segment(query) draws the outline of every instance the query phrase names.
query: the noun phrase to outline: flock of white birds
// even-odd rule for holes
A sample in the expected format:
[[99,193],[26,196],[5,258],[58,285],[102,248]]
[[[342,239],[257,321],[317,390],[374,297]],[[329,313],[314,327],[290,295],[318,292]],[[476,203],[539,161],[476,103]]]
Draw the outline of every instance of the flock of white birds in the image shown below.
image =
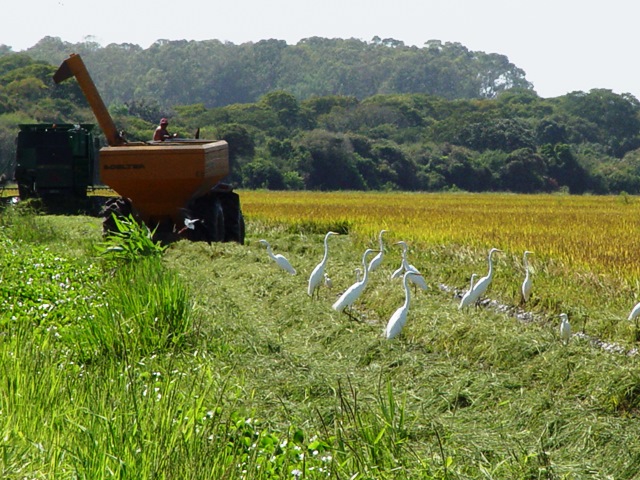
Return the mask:
[[[408,245],[403,241],[394,243],[402,247],[402,262],[399,268],[392,273],[391,279],[402,277],[403,286],[405,293],[405,301],[393,314],[387,323],[384,334],[387,339],[393,339],[401,332],[406,322],[410,304],[410,282],[416,288],[427,289],[427,285],[419,270],[408,262]],[[353,305],[358,299],[366,288],[369,278],[369,274],[379,267],[384,257],[384,247],[383,236],[388,230],[381,230],[378,237],[379,245],[378,250],[368,249],[364,252],[362,259],[362,269],[356,268],[356,281],[342,293],[332,306],[335,311],[344,312],[353,318],[351,311]],[[488,254],[488,273],[476,282],[477,274],[472,274],[469,288],[462,297],[458,308],[463,309],[477,304],[486,292],[493,279],[493,254],[503,251],[493,247]],[[328,241],[331,236],[340,234],[330,231],[324,236],[324,254],[322,259],[313,270],[309,278],[307,294],[311,297],[318,297],[321,286],[332,287],[331,280],[325,271],[329,249]],[[525,251],[523,257],[523,263],[525,271],[525,277],[521,287],[522,302],[527,302],[530,298],[532,286],[532,278],[528,262],[528,256],[534,253],[530,251]],[[297,272],[282,254],[274,254],[270,245],[266,240],[262,239],[260,243],[266,246],[269,257],[281,268],[294,276]],[[572,333],[567,314],[561,312],[560,317],[561,321],[559,331],[561,341],[565,344],[569,343]],[[633,320],[640,315],[640,301],[632,310],[627,319]],[[376,254],[367,265],[367,259],[372,253]]]

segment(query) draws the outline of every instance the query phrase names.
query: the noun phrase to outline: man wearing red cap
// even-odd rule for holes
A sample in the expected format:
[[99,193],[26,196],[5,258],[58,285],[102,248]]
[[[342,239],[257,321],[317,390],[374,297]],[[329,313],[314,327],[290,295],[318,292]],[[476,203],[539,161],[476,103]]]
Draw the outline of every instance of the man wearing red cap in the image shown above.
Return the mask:
[[162,118],[159,125],[156,129],[154,133],[153,140],[156,141],[163,141],[169,138],[175,137],[175,135],[170,134],[167,129],[168,124],[168,120],[166,118]]

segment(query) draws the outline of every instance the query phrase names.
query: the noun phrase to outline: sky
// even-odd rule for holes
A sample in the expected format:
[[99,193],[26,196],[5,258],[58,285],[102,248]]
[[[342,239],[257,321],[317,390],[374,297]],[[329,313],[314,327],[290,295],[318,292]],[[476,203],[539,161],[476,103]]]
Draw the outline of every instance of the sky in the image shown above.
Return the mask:
[[157,40],[200,40],[215,39],[236,44],[271,39],[285,40],[290,45],[308,37],[351,38],[369,41],[375,36],[400,40],[406,44],[421,47],[429,40],[460,43],[470,50],[504,55],[525,73],[538,95],[545,98],[556,97],[574,91],[588,91],[595,88],[609,89],[618,94],[629,93],[640,99],[640,68],[638,51],[640,2],[625,0],[609,0],[605,2],[588,2],[584,0],[353,0],[214,0],[116,0],[97,2],[90,0],[6,0],[0,20],[0,42],[18,52],[30,48],[47,35],[73,43],[90,40],[102,45],[128,43],[147,48]]

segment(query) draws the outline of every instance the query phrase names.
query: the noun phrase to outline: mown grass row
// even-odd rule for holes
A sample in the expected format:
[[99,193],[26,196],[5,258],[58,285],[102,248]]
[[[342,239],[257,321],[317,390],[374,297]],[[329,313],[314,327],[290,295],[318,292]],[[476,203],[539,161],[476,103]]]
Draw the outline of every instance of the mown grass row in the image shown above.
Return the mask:
[[[444,270],[456,268],[441,255],[438,262],[419,264],[432,288],[414,299],[409,322],[398,342],[386,342],[381,336],[386,320],[402,302],[402,288],[388,280],[400,259],[394,250],[355,308],[361,323],[331,311],[332,298],[353,281],[353,267],[358,264],[363,247],[375,244],[373,236],[363,244],[348,235],[333,239],[328,270],[338,291],[322,293],[320,302],[311,302],[305,296],[306,277],[322,254],[321,235],[277,231],[255,224],[247,248],[214,246],[208,254],[217,261],[211,282],[197,288],[225,303],[209,312],[213,323],[220,325],[217,333],[242,351],[232,362],[244,372],[250,405],[268,414],[274,423],[293,421],[307,425],[336,423],[335,401],[351,391],[361,415],[366,412],[386,427],[367,435],[368,423],[346,429],[360,440],[356,446],[375,448],[381,440],[398,442],[376,452],[386,460],[372,478],[391,475],[390,465],[396,464],[395,475],[460,478],[580,478],[589,474],[604,479],[608,472],[632,471],[639,444],[627,434],[639,428],[635,415],[638,399],[634,391],[636,358],[607,352],[579,337],[566,348],[559,341],[556,314],[550,313],[528,323],[491,310],[460,312],[453,294],[436,288]],[[284,253],[300,271],[294,278],[277,269],[257,242],[262,236],[270,240],[276,252]],[[383,399],[387,381],[397,404],[395,422],[386,417]],[[224,321],[228,303],[236,306],[239,323]],[[248,279],[244,288],[237,289],[227,284],[232,277]],[[629,454],[612,460],[623,443],[630,447]],[[184,266],[189,276],[206,262]],[[610,447],[600,442],[623,432]],[[197,257],[198,246],[194,245],[191,256]],[[506,271],[509,263],[502,261],[499,266]],[[391,424],[403,427],[391,433]],[[367,464],[380,466],[368,457]],[[442,249],[430,253],[435,258]]]

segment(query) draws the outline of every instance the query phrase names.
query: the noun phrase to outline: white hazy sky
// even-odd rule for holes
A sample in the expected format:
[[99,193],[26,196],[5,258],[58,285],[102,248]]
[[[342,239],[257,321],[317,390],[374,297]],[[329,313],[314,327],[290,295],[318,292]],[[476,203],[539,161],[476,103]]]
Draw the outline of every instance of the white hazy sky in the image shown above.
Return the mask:
[[146,48],[158,39],[179,40],[217,39],[237,44],[274,38],[293,44],[307,37],[354,38],[369,41],[375,36],[400,40],[409,45],[421,46],[430,39],[460,43],[471,50],[506,55],[510,61],[523,70],[539,95],[546,98],[560,96],[572,91],[605,88],[618,93],[630,93],[640,100],[640,59],[638,53],[640,2],[625,0],[590,2],[583,0],[306,0],[228,0],[224,2],[213,0],[106,0],[5,0],[0,18],[0,43],[19,51],[29,48],[46,36],[59,37],[64,41],[74,43],[90,39],[104,46],[113,43],[131,43]]

